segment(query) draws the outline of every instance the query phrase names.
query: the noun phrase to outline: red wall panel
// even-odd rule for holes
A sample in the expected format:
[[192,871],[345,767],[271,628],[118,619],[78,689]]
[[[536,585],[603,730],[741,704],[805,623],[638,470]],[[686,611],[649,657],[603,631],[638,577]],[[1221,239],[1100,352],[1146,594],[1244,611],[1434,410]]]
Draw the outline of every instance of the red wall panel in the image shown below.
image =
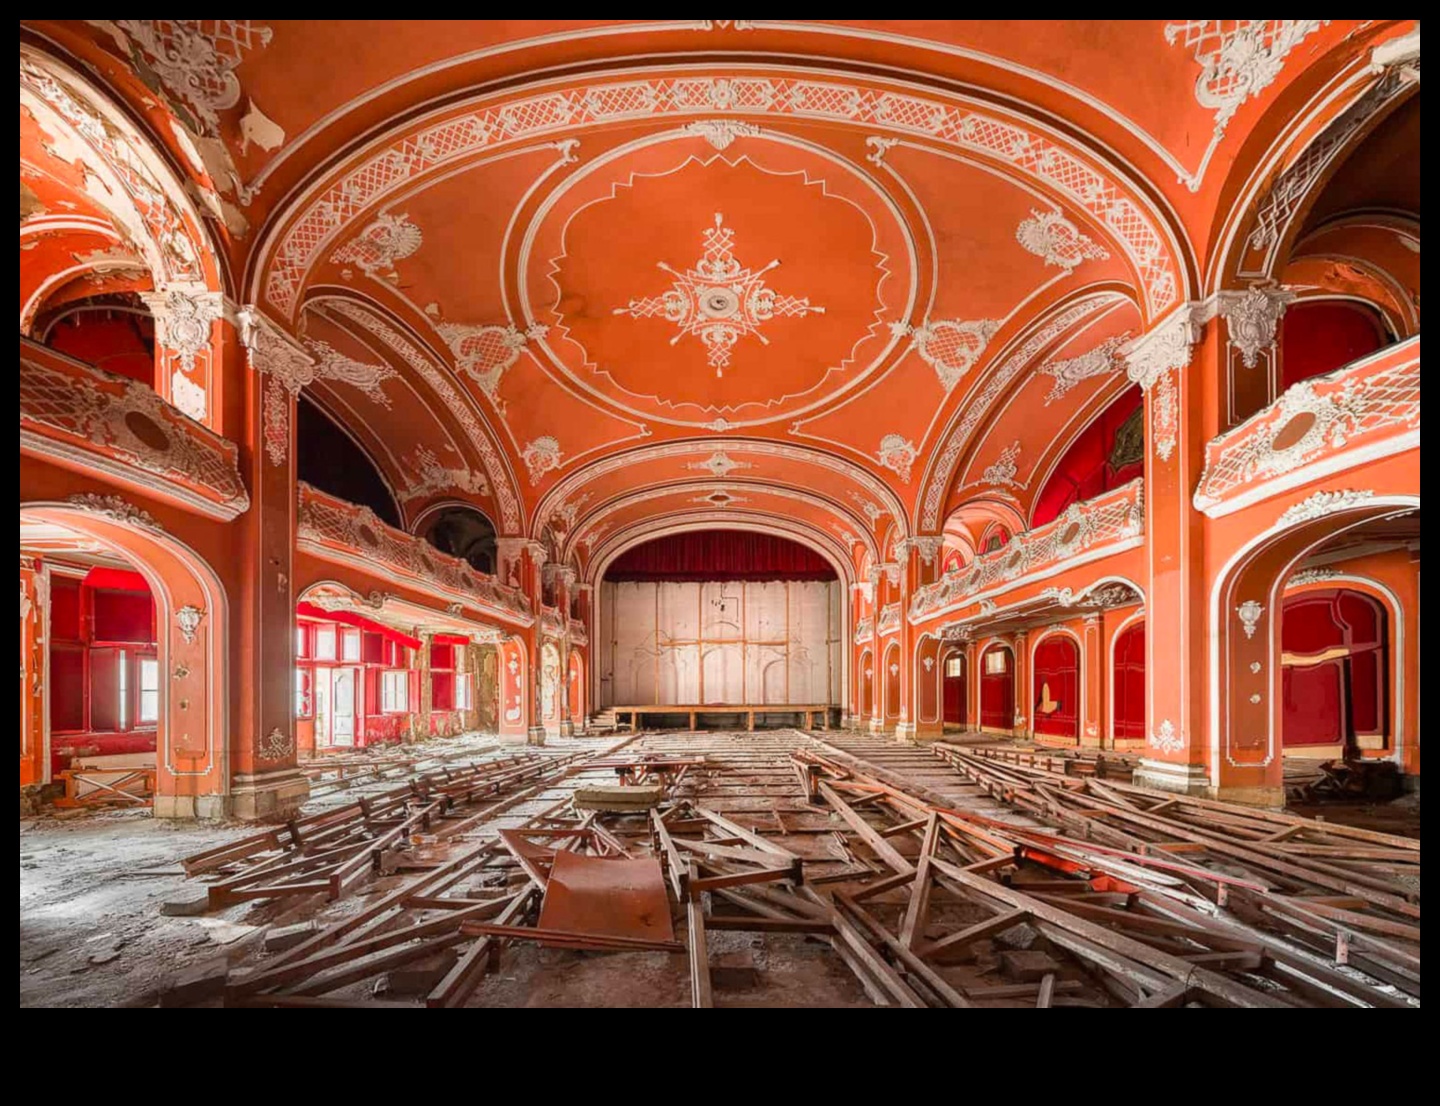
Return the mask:
[[1138,622],[1130,625],[1117,636],[1114,646],[1113,688],[1114,692],[1113,718],[1114,736],[1116,740],[1143,740],[1145,736],[1146,707],[1145,662],[1145,623]]
[[1354,302],[1326,300],[1291,305],[1281,319],[1281,338],[1282,390],[1299,381],[1327,373],[1377,350],[1389,343],[1379,319],[1370,308]]
[[1143,472],[1143,449],[1138,457],[1117,467],[1111,463],[1118,433],[1144,401],[1140,389],[1136,386],[1126,390],[1082,431],[1057,464],[1037,500],[1031,523],[1032,528],[1050,522],[1072,503],[1089,499],[1128,482]]
[[[1011,730],[1014,725],[1014,659],[1012,651],[1007,646],[991,646],[981,658],[981,726]],[[995,653],[1002,653],[1005,658],[1005,670],[999,673],[989,673],[986,658]]]

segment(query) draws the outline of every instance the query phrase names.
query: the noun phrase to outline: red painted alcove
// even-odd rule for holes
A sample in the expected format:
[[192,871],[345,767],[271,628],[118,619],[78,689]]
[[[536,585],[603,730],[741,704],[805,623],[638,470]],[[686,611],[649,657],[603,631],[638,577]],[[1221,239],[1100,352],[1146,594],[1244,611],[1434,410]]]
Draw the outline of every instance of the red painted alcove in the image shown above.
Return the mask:
[[1382,735],[1386,732],[1387,668],[1386,622],[1383,607],[1371,597],[1347,588],[1311,591],[1285,600],[1282,624],[1283,686],[1283,745],[1290,746],[1343,744],[1355,735]]
[[[1043,525],[1057,517],[1072,503],[1090,499],[1132,480],[1143,472],[1143,441],[1139,450],[1131,449],[1122,458],[1115,457],[1117,436],[1139,409],[1144,398],[1137,385],[1125,391],[1085,428],[1070,446],[1053,471],[1036,501],[1031,523],[1032,528]],[[1132,431],[1144,431],[1132,424]]]
[[[1033,663],[1032,688],[1032,708],[1035,732],[1046,735],[1079,739],[1079,652],[1073,639],[1058,633],[1045,638],[1036,648]],[[1048,686],[1049,702],[1053,709],[1045,710],[1044,691]]]
[[[944,666],[942,680],[943,712],[943,722],[949,724],[964,725],[966,719],[967,697],[967,675],[964,670],[964,655],[957,653],[950,653],[942,662]],[[958,675],[949,675],[949,667],[958,660],[960,671]]]
[[1281,344],[1282,390],[1302,380],[1325,374],[1376,351],[1390,342],[1383,326],[1373,309],[1357,302],[1340,300],[1320,300],[1292,304],[1281,320]]
[[129,311],[96,309],[78,312],[59,321],[50,329],[46,344],[51,348],[90,365],[154,386],[154,324],[150,317]]

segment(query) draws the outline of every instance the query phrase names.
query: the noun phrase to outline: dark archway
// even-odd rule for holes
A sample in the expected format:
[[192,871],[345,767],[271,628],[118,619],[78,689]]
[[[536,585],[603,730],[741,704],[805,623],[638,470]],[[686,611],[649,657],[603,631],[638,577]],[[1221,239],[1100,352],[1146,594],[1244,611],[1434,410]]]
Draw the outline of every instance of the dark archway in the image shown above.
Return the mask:
[[297,478],[322,491],[348,502],[368,507],[384,522],[397,528],[403,528],[401,515],[389,486],[368,454],[314,403],[302,393],[297,403],[296,438]]
[[494,525],[483,513],[472,507],[456,504],[443,507],[428,516],[424,521],[420,536],[442,552],[461,558],[478,571],[494,574],[496,561],[496,538]]

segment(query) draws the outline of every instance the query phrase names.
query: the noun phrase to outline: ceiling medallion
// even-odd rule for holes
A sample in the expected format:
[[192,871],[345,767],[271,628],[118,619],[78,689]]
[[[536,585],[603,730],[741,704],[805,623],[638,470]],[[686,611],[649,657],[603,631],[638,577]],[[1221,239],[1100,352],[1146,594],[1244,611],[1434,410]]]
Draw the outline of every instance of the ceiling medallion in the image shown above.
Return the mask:
[[733,256],[734,230],[723,226],[723,214],[715,213],[713,228],[707,228],[703,235],[704,253],[691,269],[681,273],[662,261],[657,266],[676,278],[671,290],[661,295],[631,300],[626,307],[613,309],[613,313],[637,319],[663,317],[681,329],[671,341],[672,346],[687,333],[699,337],[708,349],[708,362],[720,377],[729,365],[731,350],[743,335],[754,334],[764,345],[769,343],[760,332],[761,324],[775,317],[792,317],[824,312],[825,308],[811,305],[807,297],[781,296],[764,284],[763,275],[781,264],[775,259],[756,272],[742,266]]

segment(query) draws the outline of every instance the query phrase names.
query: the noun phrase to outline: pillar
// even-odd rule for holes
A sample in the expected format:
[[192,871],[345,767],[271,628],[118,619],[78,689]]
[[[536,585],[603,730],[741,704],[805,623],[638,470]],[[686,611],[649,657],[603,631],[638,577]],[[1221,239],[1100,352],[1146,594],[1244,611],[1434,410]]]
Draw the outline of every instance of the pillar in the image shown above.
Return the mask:
[[1032,699],[1029,647],[1027,633],[1021,630],[1014,635],[1012,646],[1014,664],[1013,685],[1014,713],[1012,735],[1017,738],[1034,738],[1028,710]]
[[236,595],[231,595],[232,647],[229,662],[233,691],[230,735],[231,813],[240,818],[274,820],[291,817],[308,795],[308,781],[297,768],[293,713],[294,651],[294,605],[292,563],[296,527],[295,400],[302,386],[313,379],[313,361],[299,345],[250,307],[223,324],[211,360],[223,366],[223,377],[230,382],[222,414],[222,434],[238,444],[240,469],[251,496],[251,508],[235,521]]
[[1202,471],[1207,428],[1213,433],[1218,422],[1218,388],[1213,391],[1207,420],[1204,357],[1215,360],[1215,351],[1196,347],[1202,336],[1203,315],[1195,305],[1186,304],[1132,344],[1126,355],[1128,377],[1143,388],[1146,426],[1145,485],[1146,572],[1145,585],[1149,628],[1146,637],[1147,749],[1135,778],[1138,784],[1180,792],[1200,792],[1208,788],[1202,715],[1207,673],[1203,633],[1205,612],[1202,515],[1192,507],[1191,493]]
[[[915,740],[924,737],[933,739],[943,734],[943,697],[940,691],[941,673],[934,668],[940,664],[939,642],[927,651],[934,663],[928,671],[920,654],[920,636],[908,618],[910,599],[918,589],[935,581],[939,575],[943,535],[923,535],[909,538],[897,543],[897,555],[901,572],[901,613],[903,670],[902,677],[902,722],[897,728],[897,738]],[[916,684],[922,679],[934,681],[936,709],[934,719],[923,719],[924,690]]]
[[1085,616],[1083,622],[1081,659],[1085,709],[1084,717],[1080,719],[1079,745],[1100,748],[1107,707],[1106,692],[1108,684],[1101,616],[1098,612]]

